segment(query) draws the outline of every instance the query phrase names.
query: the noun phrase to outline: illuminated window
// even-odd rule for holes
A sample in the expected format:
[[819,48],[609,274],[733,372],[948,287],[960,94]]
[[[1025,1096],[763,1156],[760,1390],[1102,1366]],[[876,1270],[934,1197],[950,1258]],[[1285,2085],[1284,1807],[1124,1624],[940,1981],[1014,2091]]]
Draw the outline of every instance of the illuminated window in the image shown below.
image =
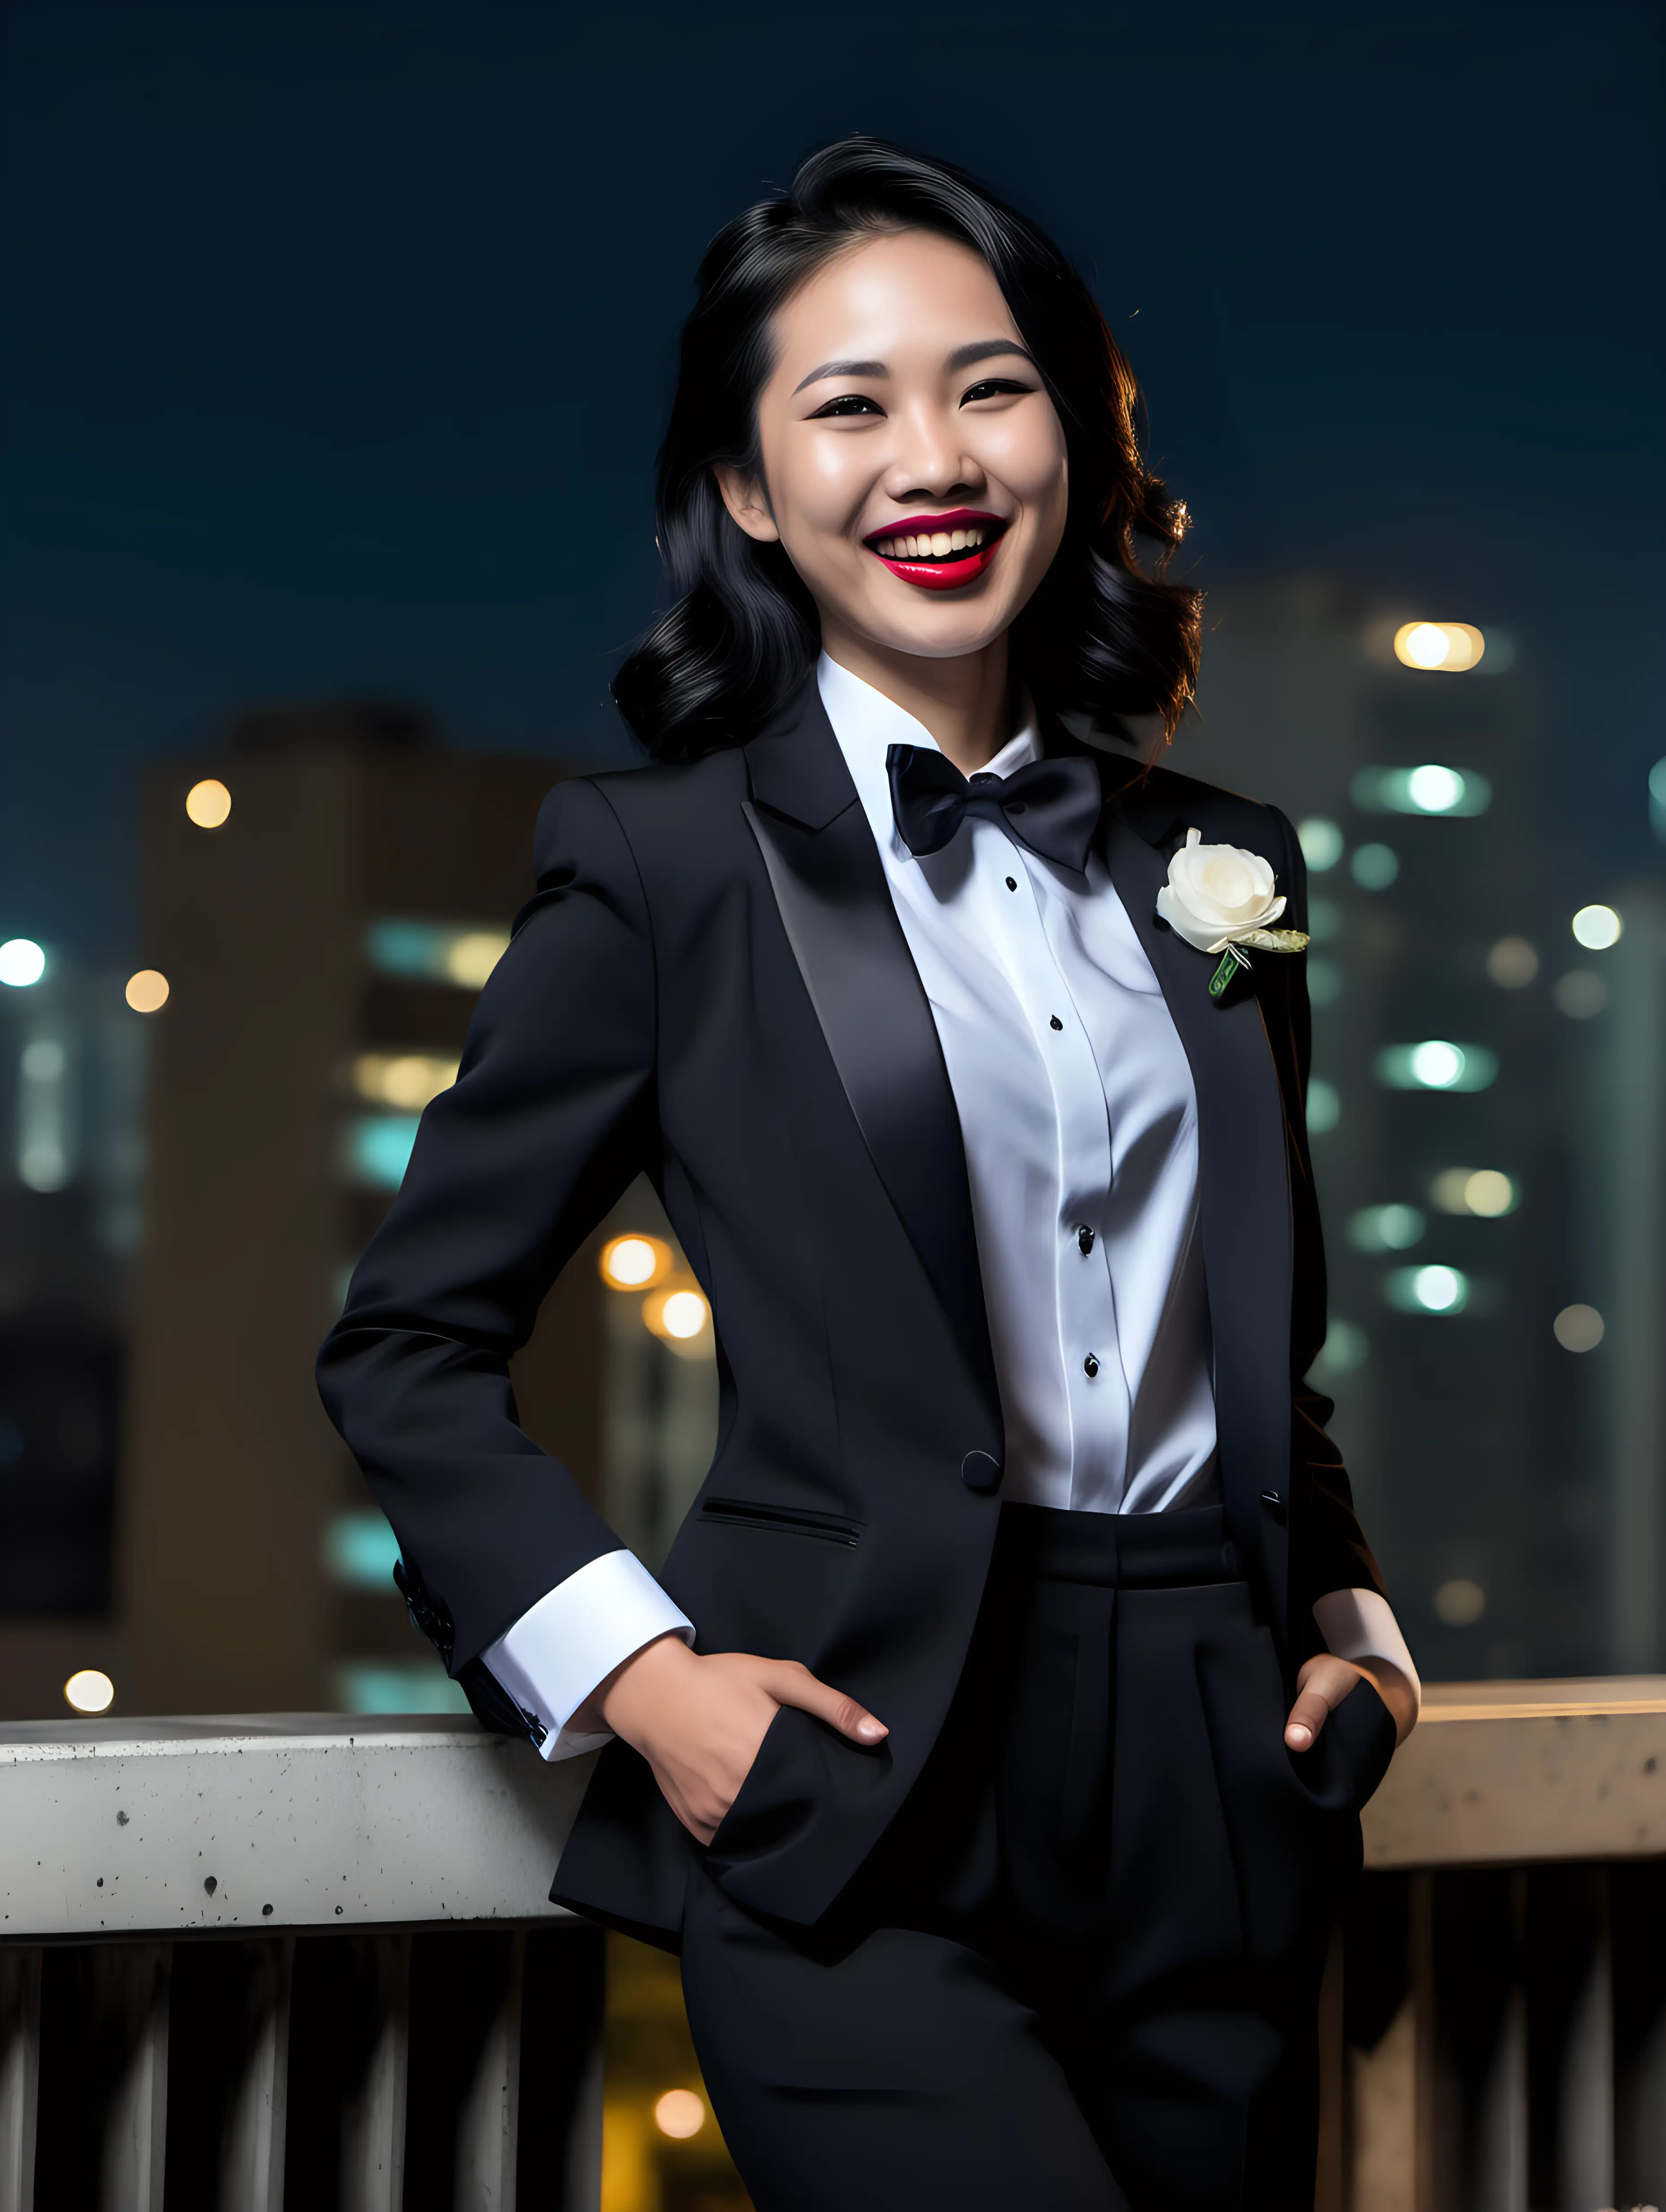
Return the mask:
[[1386,1047],[1376,1058],[1377,1079],[1390,1089],[1475,1092],[1491,1086],[1498,1073],[1497,1055],[1485,1047],[1456,1044],[1444,1040],[1426,1040],[1418,1043]]
[[232,806],[231,794],[224,782],[210,778],[196,782],[187,793],[185,803],[187,817],[195,825],[206,830],[217,830],[228,819]]
[[455,1059],[423,1054],[388,1054],[367,1053],[357,1055],[350,1065],[351,1087],[359,1097],[371,1103],[410,1112],[418,1112],[456,1079],[459,1064]]
[[1352,780],[1349,796],[1362,811],[1419,816],[1465,817],[1483,814],[1492,803],[1492,787],[1487,779],[1475,772],[1434,763],[1426,763],[1409,769],[1367,768],[1358,772]]
[[473,991],[482,988],[508,943],[508,932],[489,926],[383,918],[369,925],[365,936],[366,957],[378,973],[408,980],[429,981]]
[[399,1188],[418,1130],[418,1116],[413,1114],[390,1114],[362,1115],[347,1123],[341,1134],[341,1165],[347,1180],[363,1188],[389,1191]]
[[334,1582],[345,1587],[392,1590],[392,1569],[399,1556],[398,1542],[384,1516],[372,1510],[338,1514],[325,1528],[324,1565],[326,1574]]

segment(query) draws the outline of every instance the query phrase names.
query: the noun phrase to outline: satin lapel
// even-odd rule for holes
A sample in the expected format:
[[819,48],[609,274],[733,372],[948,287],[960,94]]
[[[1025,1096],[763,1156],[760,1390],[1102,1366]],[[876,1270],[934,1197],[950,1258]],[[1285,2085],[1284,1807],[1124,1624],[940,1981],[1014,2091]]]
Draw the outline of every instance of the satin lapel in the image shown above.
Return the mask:
[[852,1110],[876,1169],[997,1422],[1000,1412],[958,1116],[930,1008],[898,921],[873,836],[813,684],[792,723],[747,746],[754,798],[743,809],[760,849],[789,944]]
[[1262,1492],[1273,1492],[1287,1504],[1290,1486],[1290,1332],[1292,1236],[1282,1097],[1258,1000],[1242,986],[1222,1003],[1207,996],[1213,962],[1157,921],[1155,896],[1167,877],[1166,860],[1129,822],[1132,811],[1148,830],[1164,810],[1143,793],[1127,811],[1119,802],[1106,809],[1103,847],[1109,872],[1160,984],[1190,1064],[1198,1109],[1201,1213],[1213,1348],[1217,1416],[1225,1503],[1235,1534],[1265,1565],[1281,1634],[1287,1606],[1287,1544],[1283,1526],[1262,1504]]

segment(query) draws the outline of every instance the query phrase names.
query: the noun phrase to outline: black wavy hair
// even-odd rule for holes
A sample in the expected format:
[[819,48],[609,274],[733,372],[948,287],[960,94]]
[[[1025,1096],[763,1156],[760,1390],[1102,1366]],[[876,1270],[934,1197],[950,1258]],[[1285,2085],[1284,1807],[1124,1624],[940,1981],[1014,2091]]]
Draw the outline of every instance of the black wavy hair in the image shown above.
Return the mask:
[[[1081,713],[1102,726],[1125,714],[1158,713],[1169,736],[1193,694],[1198,664],[1201,593],[1164,580],[1164,571],[1189,522],[1185,509],[1145,465],[1136,430],[1140,397],[1131,370],[1081,277],[1043,232],[958,168],[868,137],[848,137],[810,155],[786,193],[752,205],[717,234],[700,265],[697,301],[682,331],[678,381],[658,467],[658,545],[676,598],[618,670],[612,693],[623,717],[651,755],[660,761],[689,761],[753,736],[805,681],[820,646],[815,605],[780,544],[752,540],[728,516],[713,472],[719,463],[759,470],[756,399],[773,366],[772,318],[793,291],[832,255],[866,234],[925,228],[970,246],[988,264],[1053,398],[1066,437],[1071,483],[1065,533],[1052,566],[1012,629],[1014,670],[1044,708]],[[1143,566],[1134,548],[1136,533],[1154,543],[1154,557]]]

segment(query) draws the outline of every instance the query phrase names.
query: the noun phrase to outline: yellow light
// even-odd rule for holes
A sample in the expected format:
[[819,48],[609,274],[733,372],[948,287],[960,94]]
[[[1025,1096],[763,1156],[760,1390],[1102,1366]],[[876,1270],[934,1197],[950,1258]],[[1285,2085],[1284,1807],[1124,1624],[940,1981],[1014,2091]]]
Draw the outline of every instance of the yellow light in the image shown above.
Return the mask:
[[661,1311],[661,1318],[666,1334],[686,1342],[698,1335],[707,1324],[708,1310],[704,1297],[696,1291],[681,1291],[670,1293],[665,1300]]
[[167,1003],[170,992],[167,979],[157,970],[147,969],[138,971],[130,978],[125,987],[125,995],[126,1003],[131,1009],[143,1014],[155,1013]]
[[444,957],[445,973],[451,981],[462,988],[477,989],[483,987],[510,941],[506,933],[477,931],[461,934],[447,948]]
[[663,2134],[675,2140],[686,2140],[699,2133],[706,2119],[706,2106],[701,2096],[686,2089],[678,2088],[665,2092],[656,2101],[654,2109],[654,2122]]
[[360,1097],[404,1111],[420,1112],[435,1097],[455,1082],[459,1062],[439,1055],[362,1054],[352,1063],[352,1086]]
[[1605,905],[1593,904],[1581,908],[1573,916],[1571,927],[1576,940],[1588,950],[1603,950],[1610,948],[1620,940],[1623,927],[1621,918],[1614,909]]
[[1468,623],[1422,621],[1404,624],[1395,632],[1393,642],[1394,653],[1403,665],[1426,672],[1462,672],[1476,666],[1485,652],[1485,640],[1481,631]]
[[213,778],[199,781],[188,792],[185,803],[188,817],[196,825],[207,830],[222,827],[228,817],[232,806],[231,794],[223,782]]
[[113,1701],[115,1686],[110,1678],[101,1671],[89,1668],[79,1670],[72,1674],[64,1685],[64,1694],[68,1704],[78,1712],[95,1715],[106,1711]]
[[1487,1605],[1486,1593],[1480,1584],[1467,1577],[1457,1577],[1443,1583],[1434,1595],[1433,1607],[1438,1616],[1445,1625],[1460,1627],[1471,1626],[1482,1617]]
[[1462,1185],[1463,1203],[1470,1213],[1481,1218],[1496,1218],[1511,1212],[1516,1202],[1516,1190],[1510,1176],[1499,1170],[1479,1170],[1468,1176]]
[[642,1290],[661,1280],[669,1271],[672,1264],[670,1249],[658,1238],[633,1234],[613,1238],[605,1246],[599,1259],[602,1279],[613,1288],[623,1291]]
[[1576,1353],[1584,1353],[1595,1349],[1602,1342],[1606,1332],[1603,1318],[1598,1310],[1588,1304],[1576,1304],[1564,1309],[1554,1317],[1553,1330],[1558,1342],[1565,1349]]

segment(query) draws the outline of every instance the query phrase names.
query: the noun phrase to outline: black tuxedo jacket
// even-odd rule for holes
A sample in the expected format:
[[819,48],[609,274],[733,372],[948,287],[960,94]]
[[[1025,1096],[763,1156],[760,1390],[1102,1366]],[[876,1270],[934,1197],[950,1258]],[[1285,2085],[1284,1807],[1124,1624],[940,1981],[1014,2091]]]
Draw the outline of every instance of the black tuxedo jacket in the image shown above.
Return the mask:
[[[576,1485],[520,1430],[507,1370],[554,1275],[640,1170],[653,1180],[714,1315],[721,1413],[714,1462],[660,1577],[709,1649],[795,1657],[879,1714],[891,1731],[879,1748],[860,1748],[797,1710],[782,1709],[709,1853],[714,1871],[740,1903],[802,1924],[818,1918],[861,1864],[921,1770],[958,1680],[983,1588],[998,1511],[1002,1431],[958,1117],[931,1014],[895,912],[870,829],[812,682],[772,730],[690,766],[601,775],[558,785],[537,827],[538,889],[480,1000],[457,1084],[427,1109],[402,1190],[365,1255],[319,1364],[323,1396],[398,1535],[410,1610],[487,1720],[520,1725],[477,1656],[550,1588],[618,1543]],[[1335,1587],[1382,1587],[1323,1424],[1331,1407],[1303,1380],[1323,1339],[1324,1274],[1304,1121],[1310,1023],[1302,957],[1263,954],[1219,1002],[1207,993],[1214,963],[1154,919],[1169,855],[1189,828],[1267,856],[1300,927],[1305,898],[1298,844],[1277,811],[1170,773],[1097,754],[1107,796],[1099,832],[1105,863],[1164,989],[1195,1077],[1221,1470],[1229,1519],[1289,1669],[1316,1645],[1310,1602]],[[674,1820],[638,1753],[617,1742],[603,1753],[551,1893],[580,1910],[674,1948],[693,1842]]]

